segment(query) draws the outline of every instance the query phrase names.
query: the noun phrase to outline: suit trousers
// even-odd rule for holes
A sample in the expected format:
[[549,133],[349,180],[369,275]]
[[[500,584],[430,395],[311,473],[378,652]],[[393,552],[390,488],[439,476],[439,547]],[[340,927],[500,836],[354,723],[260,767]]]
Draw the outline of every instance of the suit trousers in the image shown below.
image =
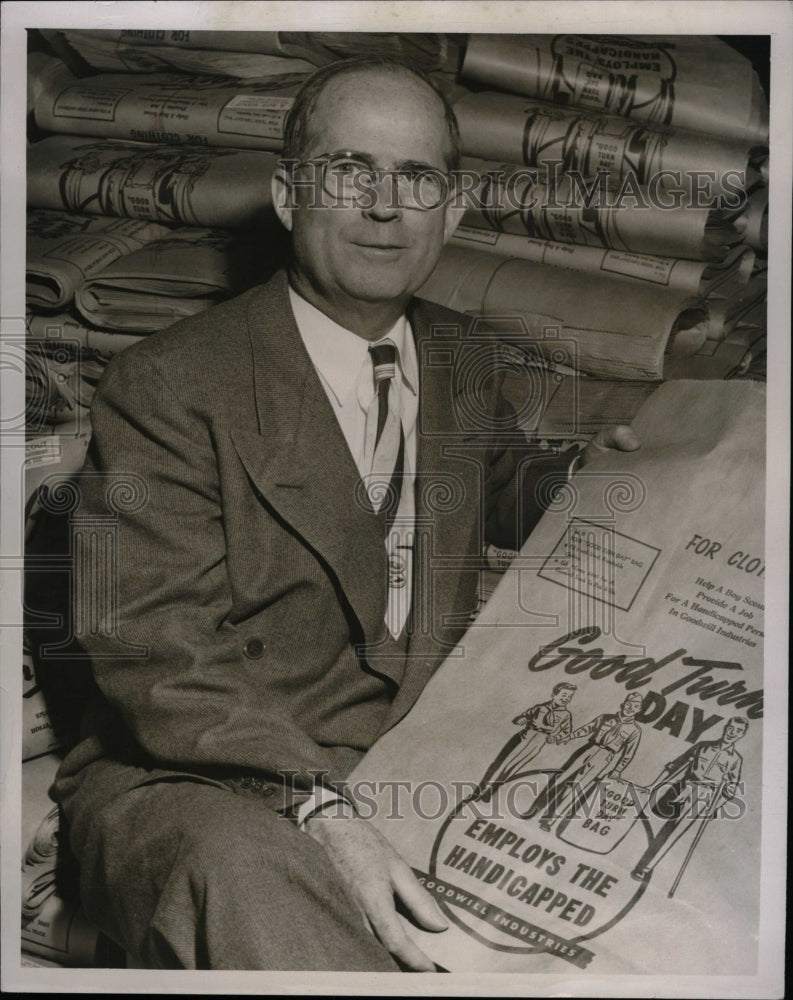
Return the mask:
[[145,967],[173,969],[399,971],[398,965],[365,927],[362,916],[339,880],[323,848],[291,821],[267,806],[257,796],[198,781],[171,780],[136,787],[114,798],[99,811],[88,827],[81,853],[81,895],[88,918],[126,949]]

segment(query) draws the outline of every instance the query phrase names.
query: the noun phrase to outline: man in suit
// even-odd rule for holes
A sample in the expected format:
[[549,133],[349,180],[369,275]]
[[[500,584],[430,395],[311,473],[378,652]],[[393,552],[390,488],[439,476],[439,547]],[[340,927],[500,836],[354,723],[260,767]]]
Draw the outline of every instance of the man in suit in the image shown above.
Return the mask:
[[[374,740],[402,717],[463,631],[475,598],[478,558],[485,539],[514,548],[541,513],[532,485],[565,478],[568,461],[550,457],[529,464],[496,377],[479,381],[472,401],[466,381],[472,372],[498,371],[496,343],[468,336],[469,319],[413,298],[462,215],[438,182],[458,166],[455,116],[425,79],[395,64],[360,62],[320,70],[297,98],[287,125],[283,167],[274,180],[275,207],[293,242],[289,271],[120,355],[106,370],[92,409],[93,438],[75,521],[77,558],[78,642],[91,659],[98,690],[80,742],[61,767],[55,787],[81,869],[82,900],[88,915],[146,966],[187,968],[432,970],[434,965],[406,934],[396,914],[397,901],[424,928],[441,932],[447,923],[405,863],[345,796],[344,779]],[[602,435],[583,453],[638,446],[625,427]],[[385,345],[391,353],[384,364],[368,349]],[[383,439],[395,446],[386,462]]]

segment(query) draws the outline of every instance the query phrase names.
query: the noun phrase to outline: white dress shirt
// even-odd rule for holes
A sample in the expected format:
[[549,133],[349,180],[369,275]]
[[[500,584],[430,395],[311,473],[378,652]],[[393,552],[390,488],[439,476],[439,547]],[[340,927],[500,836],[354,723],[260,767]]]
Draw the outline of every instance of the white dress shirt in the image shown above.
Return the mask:
[[[369,347],[387,340],[397,349],[397,373],[396,377],[404,439],[403,472],[399,507],[386,543],[390,566],[401,566],[400,577],[405,581],[398,593],[389,587],[389,608],[385,618],[390,631],[396,636],[400,633],[409,612],[412,589],[412,553],[415,528],[414,492],[416,465],[416,427],[418,412],[418,364],[414,337],[406,316],[402,315],[388,332],[376,342],[370,342],[335,322],[290,288],[290,301],[299,332],[341,429],[352,457],[362,478],[368,474],[365,459],[366,421],[367,412],[377,393]],[[318,784],[313,795],[297,809],[298,824],[302,826],[310,815],[341,796]]]
[[401,409],[405,446],[404,464],[405,486],[412,487],[415,475],[416,459],[416,425],[418,410],[418,365],[414,338],[406,316],[401,316],[389,332],[375,342],[370,342],[336,323],[290,288],[289,295],[299,332],[341,428],[352,456],[362,477],[369,473],[364,464],[365,425],[367,409],[376,395],[373,369],[369,347],[386,340],[396,345],[398,361],[398,382],[401,398]]

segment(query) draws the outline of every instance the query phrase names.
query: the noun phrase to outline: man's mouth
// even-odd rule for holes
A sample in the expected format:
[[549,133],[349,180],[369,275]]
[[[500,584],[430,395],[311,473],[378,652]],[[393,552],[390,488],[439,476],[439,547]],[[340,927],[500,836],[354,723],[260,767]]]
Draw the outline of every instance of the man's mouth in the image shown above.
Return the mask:
[[396,252],[407,248],[403,245],[384,243],[354,242],[355,245],[364,249],[368,250],[386,252]]

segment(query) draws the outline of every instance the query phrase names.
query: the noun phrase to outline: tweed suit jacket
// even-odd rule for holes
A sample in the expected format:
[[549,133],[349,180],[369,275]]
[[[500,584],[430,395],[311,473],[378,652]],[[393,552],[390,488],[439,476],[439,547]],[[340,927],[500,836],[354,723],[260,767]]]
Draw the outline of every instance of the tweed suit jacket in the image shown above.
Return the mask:
[[[281,271],[267,283],[129,349],[109,364],[93,402],[90,458],[79,482],[84,523],[105,523],[113,557],[95,559],[77,580],[79,644],[92,661],[99,694],[87,716],[82,740],[63,763],[55,788],[68,816],[78,799],[91,810],[126,788],[179,776],[214,782],[254,774],[256,787],[281,789],[285,771],[298,789],[310,789],[315,780],[342,781],[374,740],[403,716],[463,632],[474,602],[484,541],[516,546],[541,511],[528,484],[541,472],[558,479],[565,463],[555,458],[531,462],[500,389],[495,341],[470,334],[471,319],[416,299],[408,310],[421,369],[417,440],[415,580],[407,641],[393,642],[384,624],[387,588],[384,515],[366,510],[356,466],[298,332],[289,302],[286,275]],[[103,627],[89,628],[86,601],[111,601]]]

